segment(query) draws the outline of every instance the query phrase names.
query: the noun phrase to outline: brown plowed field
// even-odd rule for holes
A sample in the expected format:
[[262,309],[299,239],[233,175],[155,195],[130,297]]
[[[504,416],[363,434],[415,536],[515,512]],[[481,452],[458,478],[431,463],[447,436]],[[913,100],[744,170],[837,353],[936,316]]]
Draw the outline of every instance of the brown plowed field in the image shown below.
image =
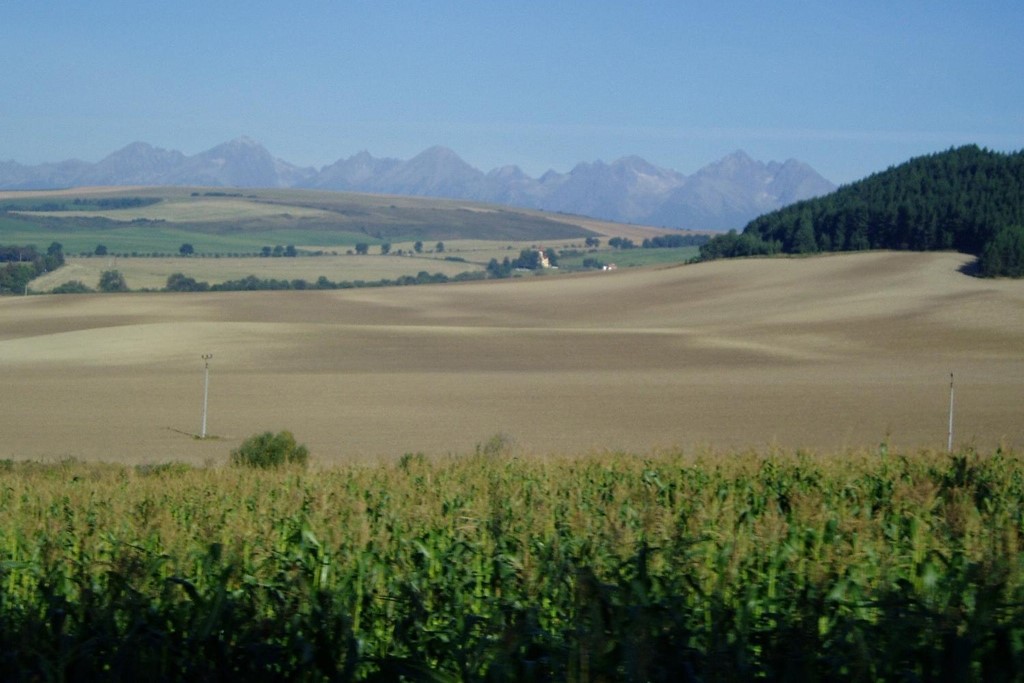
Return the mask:
[[[946,447],[950,371],[956,374],[956,441],[1024,448],[1024,281],[980,280],[958,272],[968,258],[957,254],[870,253],[813,258],[727,261],[655,270],[630,270],[581,276],[365,290],[15,297],[0,300],[0,457],[47,459],[69,457],[106,461],[220,463],[248,434],[290,428],[320,462],[397,457],[408,451],[465,453],[499,432],[529,453],[581,453],[604,450],[798,448],[831,453],[888,443],[897,448]],[[212,353],[208,429],[217,439],[193,440],[201,425],[202,353]]]

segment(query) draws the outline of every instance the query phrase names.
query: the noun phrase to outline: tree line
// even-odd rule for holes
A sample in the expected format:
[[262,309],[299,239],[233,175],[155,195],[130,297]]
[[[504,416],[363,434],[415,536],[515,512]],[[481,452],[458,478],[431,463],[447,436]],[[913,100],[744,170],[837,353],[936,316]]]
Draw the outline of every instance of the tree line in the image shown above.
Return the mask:
[[[695,234],[666,234],[649,238],[644,238],[640,246],[645,249],[679,248],[706,245],[711,238],[707,235]],[[623,237],[613,237],[608,240],[608,246],[617,249],[624,250],[636,248],[636,244],[633,240]]]
[[0,246],[0,263],[4,264],[0,269],[0,294],[19,294],[25,292],[28,285],[33,279],[64,264],[64,257],[62,244],[53,241],[45,253],[38,252],[35,246]]
[[800,202],[756,218],[739,235],[734,231],[714,238],[700,248],[701,260],[779,253],[791,254],[878,249],[929,251],[954,250],[979,256],[979,271],[984,275],[1024,275],[1024,152],[998,153],[971,145],[917,158],[844,187],[826,196]]
[[342,281],[333,281],[325,276],[320,276],[317,280],[262,278],[252,275],[211,285],[205,281],[199,281],[182,273],[174,273],[168,277],[164,291],[173,292],[241,291],[301,290],[317,289],[324,290],[372,287],[405,286],[486,279],[487,273],[478,271],[463,272],[453,276],[448,276],[442,273],[431,273],[421,270],[416,276],[404,275],[393,279]]
[[114,197],[112,198],[76,198],[68,202],[59,202],[50,200],[33,202],[22,200],[11,200],[0,203],[0,212],[47,212],[97,210],[105,210],[146,207],[161,202],[162,199],[154,197]]

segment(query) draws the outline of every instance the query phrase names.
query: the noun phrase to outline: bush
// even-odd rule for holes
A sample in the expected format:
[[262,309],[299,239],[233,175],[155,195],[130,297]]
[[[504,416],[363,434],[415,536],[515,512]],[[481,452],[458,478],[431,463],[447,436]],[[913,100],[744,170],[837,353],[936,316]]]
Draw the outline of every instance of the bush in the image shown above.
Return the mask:
[[484,443],[478,443],[476,446],[476,456],[497,457],[508,456],[512,451],[515,443],[513,437],[507,434],[501,433],[497,433],[492,436]]
[[166,291],[181,292],[187,292],[206,291],[210,288],[208,282],[197,282],[194,278],[186,276],[182,273],[178,272],[170,275],[167,280],[165,288]]
[[98,287],[100,291],[108,293],[121,292],[127,292],[128,288],[125,280],[122,274],[117,270],[102,271]]
[[51,290],[53,294],[67,294],[88,293],[94,291],[79,280],[72,280],[59,285]]
[[305,467],[309,458],[308,450],[304,444],[297,444],[293,434],[289,431],[284,430],[275,434],[269,431],[250,437],[244,441],[240,447],[231,452],[230,460],[232,465],[236,466],[267,469],[276,468],[287,464]]

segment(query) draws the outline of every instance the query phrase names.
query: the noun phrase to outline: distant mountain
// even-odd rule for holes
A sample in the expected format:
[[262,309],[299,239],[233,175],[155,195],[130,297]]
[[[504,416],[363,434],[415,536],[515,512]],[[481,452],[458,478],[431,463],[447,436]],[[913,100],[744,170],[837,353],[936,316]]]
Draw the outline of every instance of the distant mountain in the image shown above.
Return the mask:
[[36,166],[25,166],[12,161],[0,162],[0,188],[5,189],[19,190],[60,188],[83,184],[78,180],[87,174],[94,165],[78,160],[69,160],[64,162],[54,163],[47,163]]
[[339,160],[333,164],[325,167],[307,183],[308,187],[323,189],[342,187],[366,187],[375,182],[375,179],[382,177],[402,162],[396,159],[376,159],[365,150],[345,160]]
[[[646,223],[652,214],[686,177],[679,173],[659,168],[636,156],[629,156],[608,164],[599,161],[579,164],[566,175],[548,173],[543,177],[544,195],[539,208],[591,215],[618,221]],[[673,220],[661,224],[689,228]]]
[[142,142],[135,142],[108,156],[86,171],[91,185],[127,185],[137,184],[141,185],[162,184],[166,178],[187,161],[187,157],[180,152],[161,149]]
[[781,164],[756,162],[740,151],[689,176],[661,168],[633,155],[608,164],[601,161],[579,164],[565,175],[551,171],[534,180],[515,166],[506,166],[485,174],[469,165],[448,148],[434,147],[406,162],[390,159],[375,159],[366,152],[324,168],[309,186],[324,189],[460,198],[597,217],[617,221],[696,229],[722,230],[741,226],[756,216],[796,201],[832,192],[836,187],[804,163],[791,160]]
[[241,137],[188,158],[167,176],[167,181],[160,184],[245,187],[289,187],[305,182],[316,174],[314,169],[302,169],[275,158],[260,144],[246,137]]
[[193,156],[158,148],[143,142],[134,142],[93,164],[79,161],[72,161],[34,166],[23,166],[14,162],[0,163],[0,187],[8,189],[39,189],[94,185],[175,185],[255,187],[290,187],[305,184],[318,173],[312,168],[300,168],[273,157],[263,146],[247,137],[241,137]]
[[742,151],[737,151],[721,160],[705,167],[681,182],[648,217],[648,221],[656,225],[678,223],[706,226],[710,229],[723,230],[742,226],[758,215],[775,210],[798,201],[824,195],[833,191],[836,187],[807,165],[794,160],[789,160],[781,164],[773,162],[767,164],[753,160]]
[[590,216],[615,221],[694,229],[722,230],[740,227],[757,216],[797,201],[829,193],[836,187],[807,165],[797,161],[761,163],[738,151],[687,176],[672,170],[660,168],[634,155],[607,164],[601,161],[579,164],[566,174],[550,171],[539,178],[532,178],[516,166],[507,166],[484,173],[465,162],[454,151],[436,145],[409,160],[379,159],[364,151],[319,169],[298,167],[272,156],[262,145],[244,136],[193,156],[154,147],[142,142],[133,143],[92,165],[78,160],[27,167],[13,162],[0,162],[0,189],[38,189],[90,185],[158,185],[260,187],[290,187],[466,199]]

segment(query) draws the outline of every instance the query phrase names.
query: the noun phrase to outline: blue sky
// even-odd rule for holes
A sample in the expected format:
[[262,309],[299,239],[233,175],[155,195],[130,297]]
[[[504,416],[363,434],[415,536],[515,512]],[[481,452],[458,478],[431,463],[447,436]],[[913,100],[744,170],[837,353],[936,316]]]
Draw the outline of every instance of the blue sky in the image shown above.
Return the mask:
[[550,168],[565,172],[579,161],[612,160],[632,153],[687,174],[740,148],[761,161],[800,158],[835,182],[849,182],[915,156],[971,142],[1002,151],[1024,149],[1024,11],[1018,2],[637,2],[300,2],[130,2],[95,0],[87,3],[5,0],[0,6],[0,159],[32,164],[73,158],[94,161],[136,140],[193,154],[244,134],[264,144],[274,155],[300,165],[322,166],[366,149],[376,156],[409,158],[431,145],[445,145],[482,170],[515,163],[535,177]]

